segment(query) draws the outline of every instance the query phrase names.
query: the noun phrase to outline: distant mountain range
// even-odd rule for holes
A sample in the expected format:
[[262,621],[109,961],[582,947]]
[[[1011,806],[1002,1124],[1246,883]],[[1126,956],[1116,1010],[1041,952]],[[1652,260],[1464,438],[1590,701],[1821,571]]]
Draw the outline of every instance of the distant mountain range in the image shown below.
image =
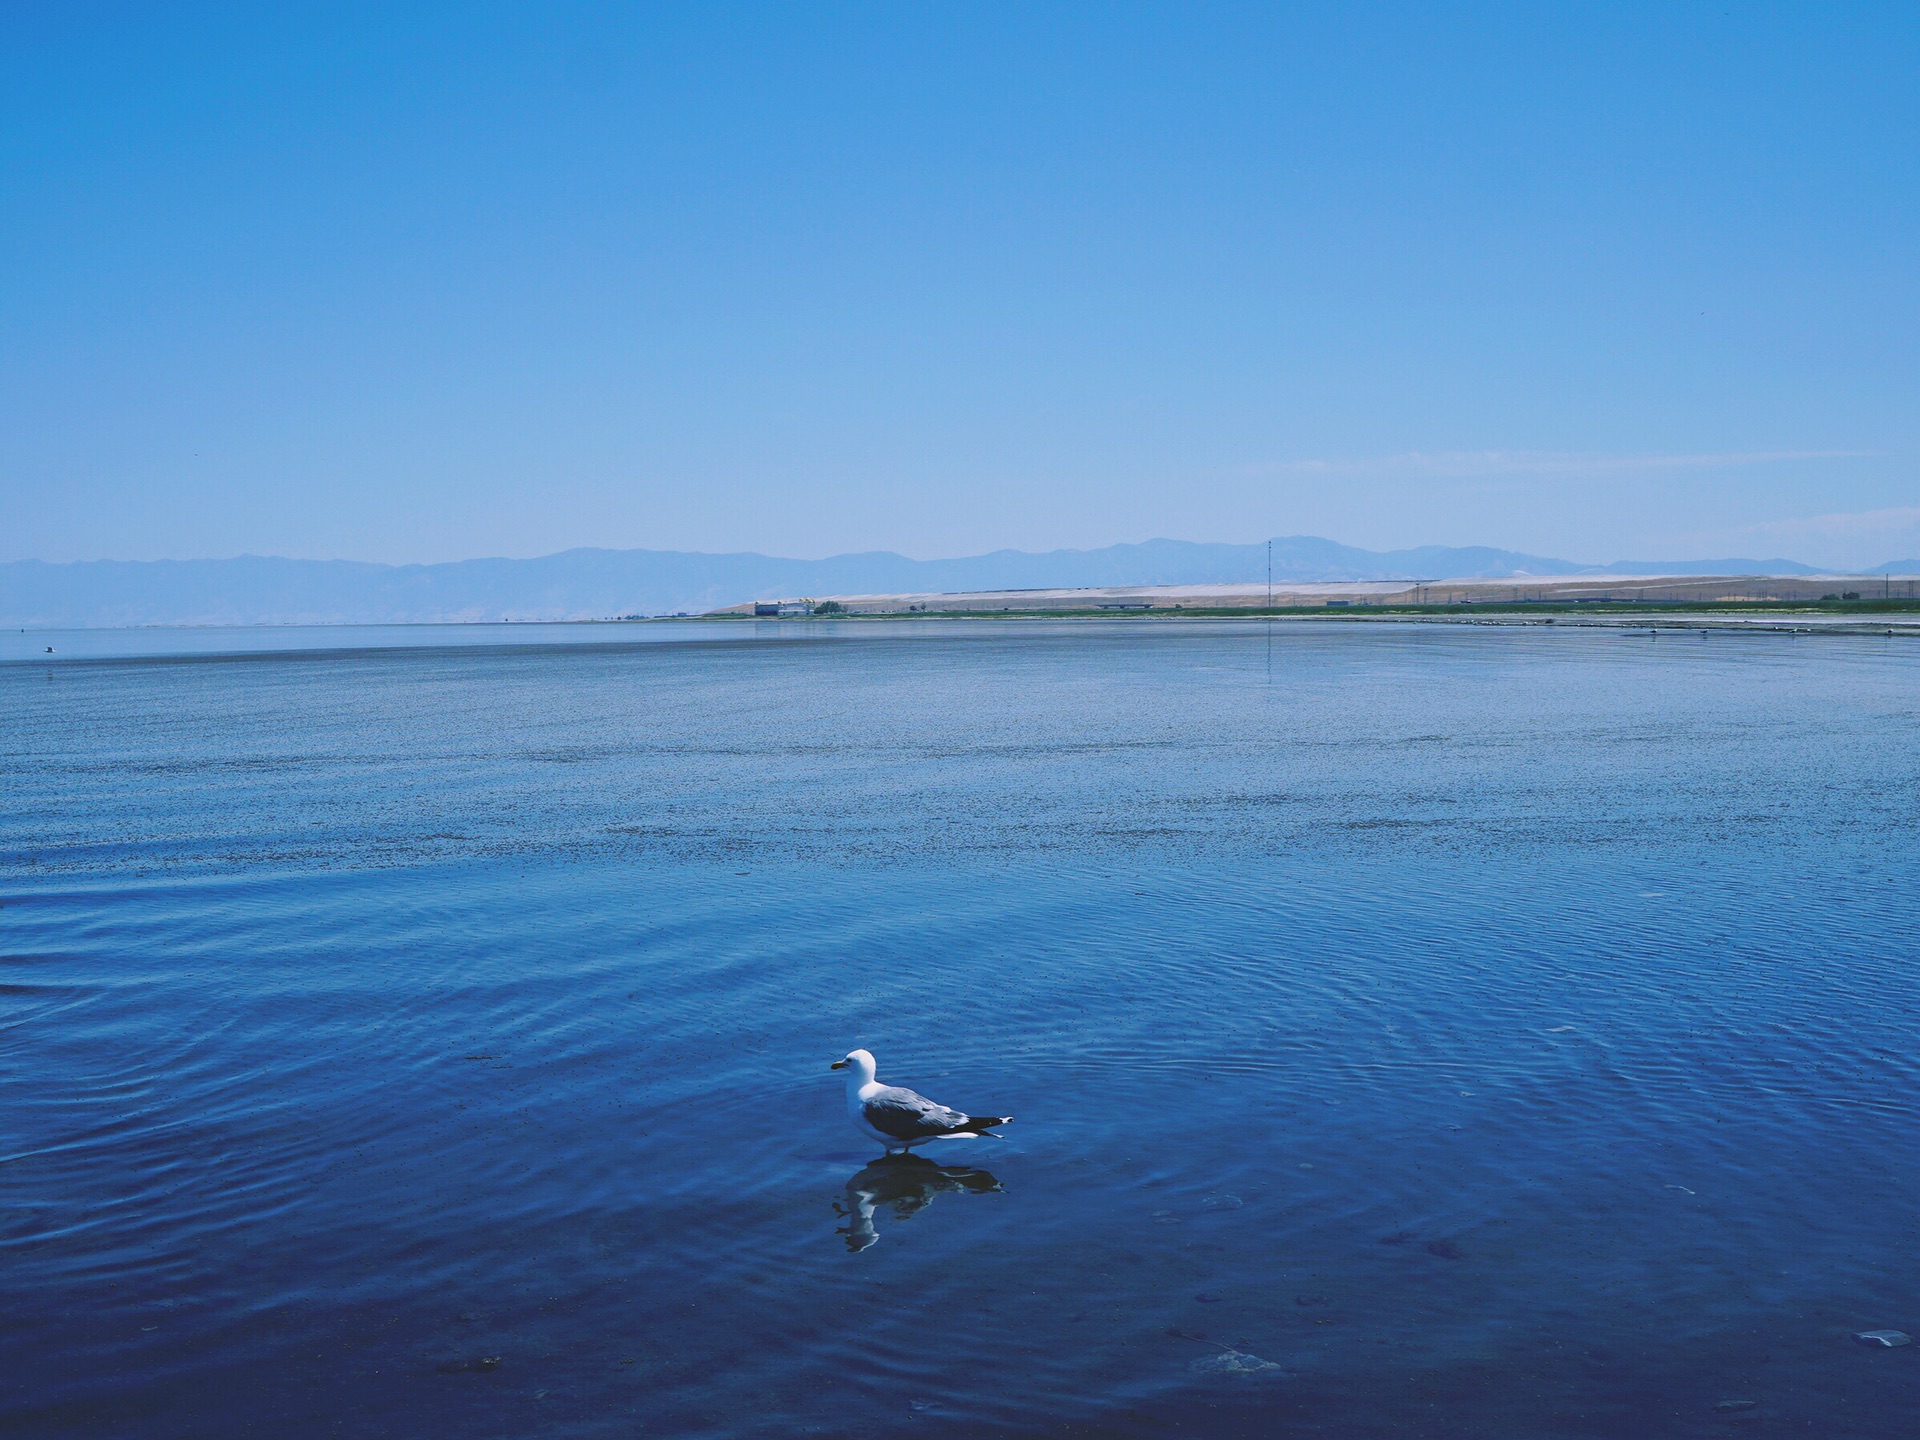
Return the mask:
[[[532,559],[479,559],[424,566],[256,557],[179,561],[12,562],[0,564],[0,624],[19,626],[103,626],[157,624],[394,623],[430,621],[555,620],[705,611],[752,599],[849,594],[1100,586],[1259,582],[1267,576],[1267,546],[1157,540],[1093,550],[999,551],[972,557],[919,561],[886,551],[803,560],[758,555],[583,548]],[[1490,548],[1430,546],[1380,553],[1300,535],[1272,541],[1273,579],[1287,582],[1591,574],[1816,574],[1814,567],[1782,559],[1630,561],[1593,565]],[[1920,560],[1905,560],[1860,573],[1920,573]]]

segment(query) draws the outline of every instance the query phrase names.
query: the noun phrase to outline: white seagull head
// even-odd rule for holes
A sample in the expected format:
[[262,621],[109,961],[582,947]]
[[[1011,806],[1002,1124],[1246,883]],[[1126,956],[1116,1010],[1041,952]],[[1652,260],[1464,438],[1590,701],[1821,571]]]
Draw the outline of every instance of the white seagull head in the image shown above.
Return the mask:
[[876,1075],[876,1061],[870,1052],[864,1049],[853,1049],[842,1059],[831,1064],[829,1068],[833,1070],[846,1070],[851,1072],[848,1077],[850,1083],[859,1087],[872,1082]]

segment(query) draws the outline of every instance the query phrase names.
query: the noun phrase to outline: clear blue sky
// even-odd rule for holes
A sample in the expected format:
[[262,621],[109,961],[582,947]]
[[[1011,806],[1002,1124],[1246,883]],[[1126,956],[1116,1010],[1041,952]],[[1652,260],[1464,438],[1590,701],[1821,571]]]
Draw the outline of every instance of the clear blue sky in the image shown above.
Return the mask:
[[1920,552],[1920,4],[1120,5],[103,4],[9,0],[0,31],[0,558],[176,557],[258,553],[399,560],[536,554],[579,544],[814,554],[881,547],[926,556],[1149,539],[1241,540],[1313,532],[1355,544],[1488,543],[1588,560],[1773,553],[1844,566]]

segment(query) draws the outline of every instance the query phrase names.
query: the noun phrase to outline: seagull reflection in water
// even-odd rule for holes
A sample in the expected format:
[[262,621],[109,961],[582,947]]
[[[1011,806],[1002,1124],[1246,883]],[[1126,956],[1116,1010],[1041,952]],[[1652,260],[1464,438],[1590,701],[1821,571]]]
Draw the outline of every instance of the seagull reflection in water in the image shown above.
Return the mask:
[[846,1202],[834,1202],[834,1212],[848,1222],[835,1232],[844,1236],[848,1250],[857,1253],[876,1243],[879,1237],[873,1218],[881,1205],[890,1207],[896,1220],[904,1220],[930,1205],[936,1196],[948,1193],[1001,1193],[1005,1189],[993,1174],[982,1168],[940,1165],[924,1157],[907,1153],[882,1157],[869,1163],[846,1182]]

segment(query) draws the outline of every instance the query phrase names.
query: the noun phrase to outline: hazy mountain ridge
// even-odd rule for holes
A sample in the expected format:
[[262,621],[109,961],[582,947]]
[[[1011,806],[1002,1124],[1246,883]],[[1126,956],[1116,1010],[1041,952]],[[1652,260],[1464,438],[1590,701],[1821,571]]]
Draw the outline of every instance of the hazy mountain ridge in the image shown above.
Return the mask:
[[[1267,546],[1162,540],[1090,550],[998,551],[976,556],[921,561],[885,551],[803,560],[760,555],[582,548],[530,559],[487,559],[404,565],[259,557],[178,561],[9,562],[0,565],[0,623],[18,626],[99,626],[153,624],[395,623],[428,621],[549,620],[703,611],[750,599],[837,594],[1135,585],[1261,582],[1267,575]],[[1594,565],[1491,548],[1430,546],[1377,553],[1316,537],[1294,536],[1272,541],[1272,577],[1278,582],[1505,577],[1527,574],[1820,573],[1812,567],[1786,560],[1629,561]],[[1920,561],[1896,561],[1866,573],[1914,573]]]

